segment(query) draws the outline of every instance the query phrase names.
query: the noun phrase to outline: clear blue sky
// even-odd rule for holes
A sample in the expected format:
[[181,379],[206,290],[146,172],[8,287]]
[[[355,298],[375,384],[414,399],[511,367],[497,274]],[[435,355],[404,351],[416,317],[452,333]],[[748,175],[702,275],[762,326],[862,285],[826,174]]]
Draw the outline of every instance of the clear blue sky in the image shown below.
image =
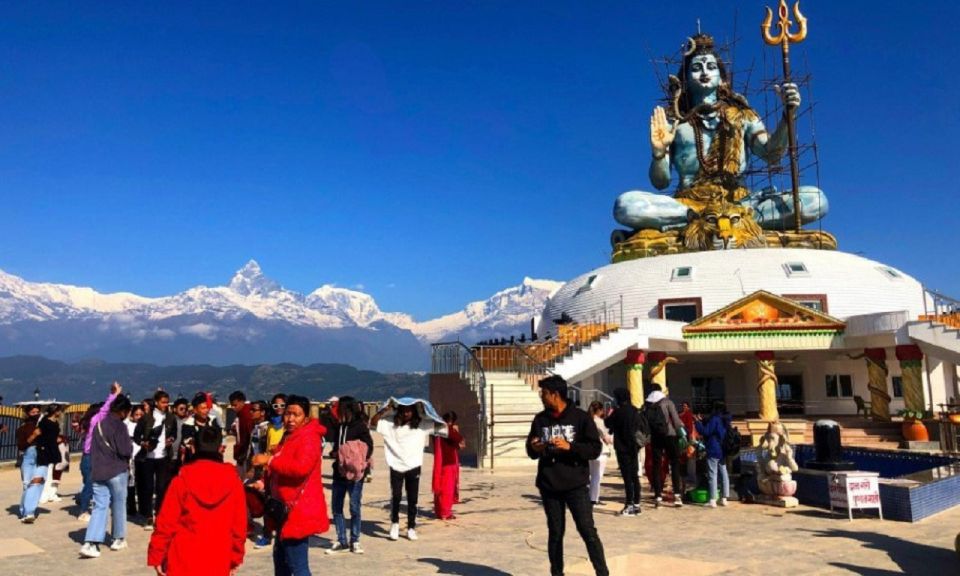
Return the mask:
[[[170,294],[198,284],[221,285],[250,257],[287,287],[307,292],[322,284],[363,285],[386,310],[404,310],[426,319],[520,281],[524,275],[564,280],[608,261],[613,199],[625,189],[648,188],[648,116],[660,95],[650,57],[674,52],[701,19],[704,31],[729,40],[738,19],[737,69],[773,62],[778,55],[758,38],[763,2],[437,2],[166,3],[10,2],[0,3],[0,268],[35,281],[65,282],[150,295]],[[960,16],[957,2],[810,2],[802,4],[810,22],[809,40],[795,50],[795,65],[813,73],[821,180],[833,210],[822,226],[837,235],[842,248],[897,266],[934,288],[959,297],[957,139],[960,134],[960,39],[952,28]]]

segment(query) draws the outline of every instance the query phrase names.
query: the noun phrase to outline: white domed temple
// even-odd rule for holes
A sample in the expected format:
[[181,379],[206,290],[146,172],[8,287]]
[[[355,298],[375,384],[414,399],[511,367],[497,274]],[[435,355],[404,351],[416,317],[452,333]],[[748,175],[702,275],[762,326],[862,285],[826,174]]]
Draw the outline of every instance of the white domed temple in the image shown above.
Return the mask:
[[[525,455],[524,444],[532,416],[541,409],[535,382],[549,373],[565,377],[582,408],[592,401],[611,402],[614,389],[626,387],[634,404],[640,406],[651,383],[659,384],[674,400],[689,401],[694,412],[707,412],[715,400],[722,400],[755,439],[775,420],[806,439],[812,422],[824,414],[843,420],[845,441],[895,448],[901,439],[890,422],[901,411],[936,413],[960,396],[960,302],[925,289],[919,281],[884,263],[837,250],[837,239],[822,230],[802,227],[825,216],[829,204],[819,188],[799,185],[795,146],[785,129],[800,101],[795,84],[784,84],[784,119],[769,133],[745,99],[724,87],[725,78],[699,73],[670,79],[667,110],[657,107],[651,120],[650,182],[660,190],[677,183],[672,196],[633,190],[619,195],[613,215],[623,228],[612,233],[612,263],[576,276],[550,297],[529,340],[520,343],[467,346],[459,342],[434,344],[430,397],[440,409],[455,409],[485,465],[533,464]],[[748,161],[774,163],[789,147],[791,159],[791,192],[772,189],[748,190],[745,175]],[[681,68],[718,62],[719,57],[708,35],[690,37]]]

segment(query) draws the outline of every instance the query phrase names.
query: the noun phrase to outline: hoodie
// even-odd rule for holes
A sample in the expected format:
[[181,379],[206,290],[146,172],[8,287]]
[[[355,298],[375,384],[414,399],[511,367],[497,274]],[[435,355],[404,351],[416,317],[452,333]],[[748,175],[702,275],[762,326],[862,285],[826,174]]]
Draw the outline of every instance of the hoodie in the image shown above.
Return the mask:
[[148,548],[148,566],[165,566],[167,576],[198,576],[225,575],[243,562],[247,523],[244,489],[232,465],[205,459],[199,459],[182,467],[167,489]]
[[[587,486],[589,482],[589,461],[598,458],[602,449],[602,443],[596,426],[592,418],[585,412],[569,403],[558,416],[546,409],[535,416],[527,440],[527,453],[530,458],[539,460],[536,485],[541,491],[556,492],[565,492]],[[539,438],[546,443],[555,436],[563,436],[570,444],[569,451],[560,451],[548,446],[541,454],[532,450],[531,443],[534,438]]]
[[679,417],[674,403],[661,391],[656,390],[647,395],[646,402],[650,406],[659,404],[659,406],[662,411],[667,424],[668,430],[667,437],[674,437],[678,435],[678,430],[683,428],[683,424]]

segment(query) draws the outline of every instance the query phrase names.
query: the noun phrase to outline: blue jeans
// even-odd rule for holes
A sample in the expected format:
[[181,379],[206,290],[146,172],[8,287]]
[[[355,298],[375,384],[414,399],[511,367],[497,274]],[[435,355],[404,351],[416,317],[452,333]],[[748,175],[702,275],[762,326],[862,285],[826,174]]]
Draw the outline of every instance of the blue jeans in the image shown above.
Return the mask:
[[[47,466],[37,466],[37,450],[36,446],[30,446],[24,453],[21,469],[21,474],[23,486],[23,490],[20,507],[20,514],[21,518],[28,516],[35,516],[37,507],[39,503],[47,473]],[[37,483],[32,483],[37,477],[43,481]]]
[[722,486],[722,498],[729,498],[729,481],[728,472],[725,463],[721,463],[720,459],[714,458],[707,458],[708,472],[708,483],[710,500],[717,500],[717,477],[719,469]]
[[309,538],[281,540],[279,536],[275,540],[273,552],[274,572],[275,576],[311,576],[308,559],[309,543]]
[[345,497],[349,492],[350,502],[350,544],[358,542],[361,534],[361,504],[363,487],[364,483],[362,479],[358,481],[350,481],[339,478],[334,478],[332,486],[332,496],[333,516],[339,542],[344,546],[348,545],[343,511]]
[[92,475],[92,459],[91,455],[87,453],[83,453],[80,463],[80,470],[82,478],[82,488],[77,497],[77,503],[81,514],[89,511],[90,505],[93,496]]
[[102,543],[105,539],[107,512],[109,507],[112,517],[112,526],[111,535],[114,540],[125,538],[126,524],[126,502],[128,477],[129,473],[125,471],[106,481],[97,481],[92,484],[94,506],[84,539],[85,542]]

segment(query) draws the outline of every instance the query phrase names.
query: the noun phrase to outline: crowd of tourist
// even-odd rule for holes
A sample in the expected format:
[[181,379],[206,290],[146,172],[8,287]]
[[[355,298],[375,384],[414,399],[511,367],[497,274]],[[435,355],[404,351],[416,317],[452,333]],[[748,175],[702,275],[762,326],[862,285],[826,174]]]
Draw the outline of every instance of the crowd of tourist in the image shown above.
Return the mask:
[[[336,536],[326,554],[361,553],[361,505],[364,484],[372,480],[373,442],[371,428],[382,435],[392,488],[390,539],[398,539],[402,490],[407,490],[407,539],[416,540],[417,499],[426,439],[435,435],[434,508],[438,519],[453,520],[453,505],[459,501],[459,450],[465,446],[453,411],[439,418],[427,401],[412,399],[392,400],[369,419],[361,401],[351,397],[333,398],[319,418],[311,416],[311,403],[305,396],[277,394],[269,401],[248,401],[241,390],[228,396],[233,415],[229,428],[211,394],[200,392],[191,399],[172,399],[162,390],[135,404],[115,382],[103,402],[92,405],[75,423],[83,443],[80,464],[82,484],[76,495],[77,519],[87,524],[79,554],[80,558],[100,558],[105,543],[112,552],[126,549],[128,524],[137,524],[151,533],[146,563],[160,575],[173,576],[197,573],[199,559],[203,575],[233,574],[243,562],[247,538],[254,538],[257,549],[272,545],[275,575],[309,576],[308,538],[329,531],[330,520],[321,471],[324,448],[329,444],[332,476],[331,499]],[[25,418],[17,433],[23,490],[19,511],[22,524],[34,524],[51,467],[65,468],[70,456],[59,422],[65,410],[62,404],[24,406]],[[233,436],[232,463],[224,462],[227,435]],[[344,516],[344,506],[348,497],[350,518]]]
[[[99,558],[110,527],[109,550],[127,549],[128,520],[152,532],[146,562],[160,575],[194,574],[198,557],[203,557],[203,574],[231,574],[242,564],[247,540],[253,538],[256,549],[272,545],[275,575],[309,576],[309,537],[329,531],[331,511],[336,534],[325,554],[363,554],[361,535],[363,489],[371,479],[374,447],[371,429],[382,437],[391,490],[388,539],[399,540],[401,503],[406,492],[405,538],[417,541],[418,498],[425,446],[432,435],[434,462],[431,482],[437,519],[454,520],[453,506],[459,501],[459,451],[466,446],[453,411],[438,417],[429,403],[418,399],[393,399],[370,417],[358,398],[333,398],[318,417],[313,417],[307,397],[277,393],[268,401],[248,401],[243,391],[228,396],[233,415],[229,428],[211,393],[199,392],[189,401],[161,391],[135,404],[115,382],[103,402],[92,405],[76,424],[82,439],[81,487],[76,496],[78,520],[88,523],[79,553],[82,558]],[[594,401],[585,413],[568,400],[566,381],[553,375],[538,384],[544,409],[534,418],[527,441],[527,454],[538,462],[536,481],[547,522],[551,574],[562,574],[565,521],[568,510],[584,543],[596,575],[608,574],[603,546],[593,519],[593,508],[600,503],[600,485],[609,457],[615,453],[624,485],[622,516],[640,515],[640,474],[649,476],[656,507],[664,504],[666,479],[670,475],[673,505],[681,508],[686,488],[697,486],[697,455],[705,462],[710,507],[726,505],[730,488],[725,462],[730,455],[730,416],[719,402],[708,417],[698,416],[683,402],[680,411],[655,383],[640,409],[634,405],[626,389],[615,390],[615,408]],[[47,499],[57,499],[52,468],[65,469],[69,456],[59,422],[65,407],[54,403],[48,407],[26,406],[24,423],[16,430],[23,486],[19,517],[24,524],[35,523],[45,487],[54,489]],[[324,448],[329,447],[331,480],[329,511],[322,477]],[[227,436],[233,436],[232,463],[223,462]],[[343,513],[349,498],[349,521]]]

